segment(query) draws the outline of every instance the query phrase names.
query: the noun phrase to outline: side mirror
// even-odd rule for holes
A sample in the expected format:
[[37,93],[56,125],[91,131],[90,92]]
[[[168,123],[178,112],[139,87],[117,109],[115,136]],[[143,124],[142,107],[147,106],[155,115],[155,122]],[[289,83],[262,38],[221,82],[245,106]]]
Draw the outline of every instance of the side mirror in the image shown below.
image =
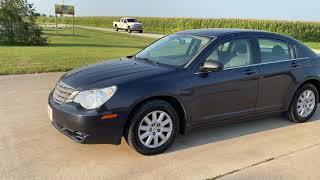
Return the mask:
[[223,70],[224,66],[223,64],[215,60],[212,60],[210,59],[206,61],[202,67],[200,67],[200,71],[204,73],[213,72],[219,71]]

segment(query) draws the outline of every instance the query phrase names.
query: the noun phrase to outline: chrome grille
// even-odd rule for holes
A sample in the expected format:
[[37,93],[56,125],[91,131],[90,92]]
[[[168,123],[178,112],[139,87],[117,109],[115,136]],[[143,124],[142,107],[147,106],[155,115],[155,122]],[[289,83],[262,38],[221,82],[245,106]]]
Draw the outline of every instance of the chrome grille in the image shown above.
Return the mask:
[[61,104],[65,102],[66,102],[66,101],[71,94],[75,91],[73,88],[66,84],[61,81],[56,85],[56,86],[54,90],[53,97],[54,102],[59,103],[57,104]]
[[141,29],[141,25],[139,24],[134,24],[134,29]]

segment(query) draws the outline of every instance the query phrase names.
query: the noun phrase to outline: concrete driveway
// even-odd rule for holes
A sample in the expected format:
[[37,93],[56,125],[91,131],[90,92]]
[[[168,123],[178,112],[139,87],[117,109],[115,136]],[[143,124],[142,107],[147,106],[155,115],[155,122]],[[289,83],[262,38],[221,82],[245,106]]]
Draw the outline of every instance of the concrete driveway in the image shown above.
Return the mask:
[[318,111],[311,122],[303,124],[294,124],[281,117],[275,117],[202,130],[178,138],[171,149],[167,152],[161,155],[150,157],[140,155],[127,146],[125,142],[120,146],[106,145],[85,145],[77,144],[54,129],[47,118],[47,97],[61,73],[49,73],[51,74],[29,75],[0,76],[0,179],[204,179],[208,178],[221,179],[319,179],[320,175],[320,120],[320,111]]

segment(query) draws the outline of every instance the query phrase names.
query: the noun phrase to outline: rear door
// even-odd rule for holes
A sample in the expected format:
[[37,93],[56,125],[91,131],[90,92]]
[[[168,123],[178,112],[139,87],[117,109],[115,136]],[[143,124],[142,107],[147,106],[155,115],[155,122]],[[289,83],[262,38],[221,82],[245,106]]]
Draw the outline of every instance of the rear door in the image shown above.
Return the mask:
[[125,23],[125,18],[122,18],[120,23],[119,24],[119,28],[122,29],[123,29],[125,24],[124,21]]
[[121,28],[121,24],[123,23],[123,18],[121,18],[119,23],[117,23],[118,28],[122,29]]
[[259,82],[259,87],[257,107],[257,113],[261,113],[276,112],[285,110],[292,92],[293,92],[296,86],[296,76],[299,72],[303,71],[303,67],[307,66],[307,62],[302,59],[297,59],[296,56],[294,45],[288,42],[273,38],[264,37],[256,39],[260,61],[260,65],[261,75]]
[[125,17],[123,24],[122,22],[122,29],[127,29],[127,25],[128,21]]

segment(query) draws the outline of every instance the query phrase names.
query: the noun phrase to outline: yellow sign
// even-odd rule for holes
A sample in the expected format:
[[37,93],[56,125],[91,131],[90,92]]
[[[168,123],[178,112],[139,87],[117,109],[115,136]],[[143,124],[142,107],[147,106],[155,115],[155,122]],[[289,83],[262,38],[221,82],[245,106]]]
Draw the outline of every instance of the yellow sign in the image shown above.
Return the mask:
[[55,7],[55,14],[63,14],[74,15],[75,13],[75,9],[73,5],[60,5],[56,4]]

